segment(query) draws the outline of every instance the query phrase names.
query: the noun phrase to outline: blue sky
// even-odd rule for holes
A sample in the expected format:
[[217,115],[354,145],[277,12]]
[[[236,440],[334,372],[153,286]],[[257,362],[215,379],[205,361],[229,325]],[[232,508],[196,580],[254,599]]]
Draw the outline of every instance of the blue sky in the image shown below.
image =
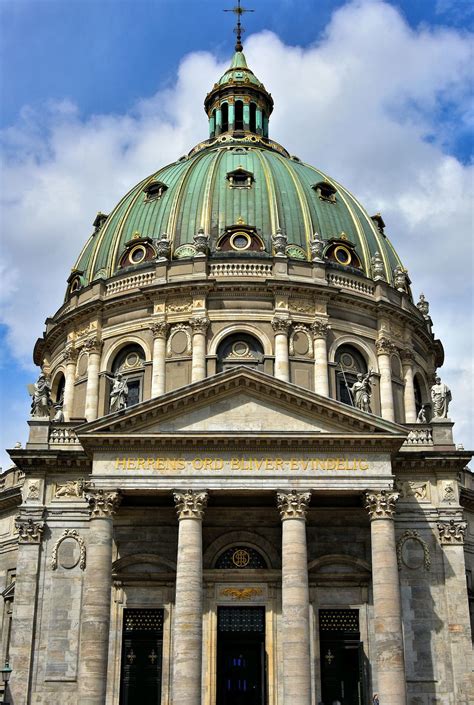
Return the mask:
[[[222,10],[233,5],[232,0],[133,0],[0,0],[0,124],[3,155],[2,250],[0,297],[0,377],[3,389],[3,446],[26,440],[28,401],[25,385],[38,374],[30,362],[34,340],[43,333],[43,320],[60,306],[69,269],[87,236],[96,211],[110,209],[133,183],[168,161],[179,157],[207,133],[202,99],[232,54],[234,17]],[[423,289],[431,302],[435,331],[445,344],[448,359],[441,373],[453,390],[457,440],[467,445],[473,441],[467,418],[471,411],[472,345],[472,213],[468,204],[472,180],[472,100],[471,67],[473,3],[466,0],[410,0],[405,2],[304,0],[249,0],[243,4],[257,11],[245,16],[247,55],[254,70],[275,96],[276,105],[271,127],[272,135],[300,157],[324,169],[354,191],[371,211],[382,210],[395,244],[411,274],[415,296]]]

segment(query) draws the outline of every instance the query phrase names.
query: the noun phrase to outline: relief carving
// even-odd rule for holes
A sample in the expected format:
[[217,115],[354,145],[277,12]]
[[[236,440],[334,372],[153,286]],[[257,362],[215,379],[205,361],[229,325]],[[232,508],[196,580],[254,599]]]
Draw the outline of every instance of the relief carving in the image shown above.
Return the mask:
[[[289,353],[292,357],[296,354],[300,355],[309,356],[313,356],[313,341],[311,336],[309,332],[308,326],[302,324],[298,324],[294,326],[294,327],[289,340]],[[304,348],[297,349],[298,346],[295,347],[295,338],[299,334],[305,336],[307,340],[307,345],[304,346]]]
[[[399,571],[404,564],[408,569],[416,570],[423,565],[425,571],[429,571],[431,567],[431,562],[430,551],[427,543],[421,538],[416,530],[406,530],[397,542],[397,560]],[[418,561],[417,558],[410,558],[404,554],[404,547],[407,542],[413,542],[417,543],[421,546],[423,555],[421,561]]]
[[190,312],[193,308],[193,304],[192,300],[184,299],[177,299],[168,301],[166,307],[168,312],[173,313],[181,313]]
[[428,498],[428,482],[406,481],[397,480],[396,484],[396,488],[399,493],[401,498],[414,498],[418,500],[424,500]]
[[79,498],[83,496],[85,486],[85,482],[83,478],[79,478],[81,479],[68,481],[62,484],[57,483],[54,496],[56,498]]
[[236,600],[249,600],[255,597],[263,595],[263,589],[255,587],[235,588],[229,588],[221,589],[220,593],[222,596],[226,596]]
[[63,567],[72,568],[79,563],[80,570],[84,570],[86,566],[86,549],[84,540],[75,529],[65,529],[61,537],[56,542],[53,548],[51,558],[51,566],[52,570],[56,570],[58,566],[58,551],[62,543],[67,539],[72,539],[77,542],[79,549],[79,558],[76,562],[74,559],[68,564],[61,564]]
[[[190,355],[192,350],[192,340],[188,325],[183,324],[179,324],[172,327],[168,340],[167,345],[167,356],[171,357],[175,354],[183,354]],[[173,341],[174,337],[179,333],[182,333],[185,337],[186,342],[184,346],[180,346],[176,350]]]

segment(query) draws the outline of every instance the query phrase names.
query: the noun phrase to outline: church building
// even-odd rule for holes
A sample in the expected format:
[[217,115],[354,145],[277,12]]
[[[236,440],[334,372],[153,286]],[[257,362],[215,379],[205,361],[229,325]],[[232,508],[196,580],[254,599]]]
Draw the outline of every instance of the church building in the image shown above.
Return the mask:
[[230,66],[204,97],[210,135],[185,155],[134,185],[109,214],[100,213],[67,279],[64,302],[50,318],[33,352],[40,376],[33,388],[28,443],[9,451],[14,466],[0,478],[0,667],[5,663],[4,702],[16,705],[467,705],[474,701],[470,615],[474,599],[474,481],[466,466],[472,454],[454,445],[449,410],[451,392],[435,372],[443,363],[443,346],[433,335],[428,300],[413,298],[409,275],[390,240],[381,213],[370,214],[344,186],[270,138],[273,97],[247,64],[241,41],[239,16],[237,42]]

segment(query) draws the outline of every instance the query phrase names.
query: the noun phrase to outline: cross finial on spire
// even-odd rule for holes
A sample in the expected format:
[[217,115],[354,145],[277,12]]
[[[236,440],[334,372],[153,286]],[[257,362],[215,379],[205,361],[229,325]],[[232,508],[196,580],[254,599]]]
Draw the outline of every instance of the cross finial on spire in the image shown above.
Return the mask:
[[241,17],[244,13],[249,12],[254,12],[254,9],[247,9],[241,6],[241,0],[237,0],[237,4],[234,8],[230,9],[225,9],[224,12],[232,12],[236,14],[237,18],[237,23],[234,31],[236,35],[236,42],[235,49],[238,53],[243,51],[242,39],[242,35],[245,30],[242,25],[241,21]]

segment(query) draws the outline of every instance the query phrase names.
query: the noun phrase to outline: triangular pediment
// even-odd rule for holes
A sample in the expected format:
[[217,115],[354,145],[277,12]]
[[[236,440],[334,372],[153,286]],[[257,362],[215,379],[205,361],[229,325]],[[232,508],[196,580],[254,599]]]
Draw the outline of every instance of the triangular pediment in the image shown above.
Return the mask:
[[88,440],[108,437],[109,443],[116,437],[156,438],[197,436],[222,437],[302,437],[324,438],[345,437],[398,439],[400,446],[408,432],[403,427],[366,413],[260,372],[239,367],[213,376],[114,414],[108,415],[77,429],[78,436],[85,446]]

